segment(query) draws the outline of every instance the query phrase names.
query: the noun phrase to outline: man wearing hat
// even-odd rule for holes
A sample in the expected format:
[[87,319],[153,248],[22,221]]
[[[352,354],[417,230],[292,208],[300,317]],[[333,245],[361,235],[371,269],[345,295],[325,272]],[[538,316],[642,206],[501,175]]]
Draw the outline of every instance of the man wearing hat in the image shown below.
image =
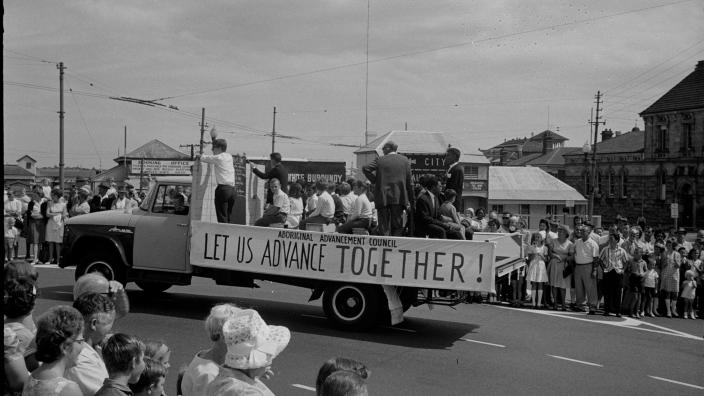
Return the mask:
[[108,183],[102,182],[98,187],[98,194],[93,197],[90,204],[91,212],[110,210],[112,206],[113,201],[115,198],[114,196],[107,194],[110,187]]
[[445,189],[453,189],[458,195],[453,204],[459,214],[463,212],[463,203],[462,196],[464,181],[464,174],[463,167],[459,165],[461,154],[460,149],[453,147],[447,149],[445,157],[445,163],[449,165],[446,175],[447,180],[446,181]]
[[687,233],[685,228],[683,227],[679,227],[677,231],[677,235],[676,238],[677,242],[679,245],[684,247],[687,253],[692,249],[692,245],[691,242],[685,240],[686,234]]

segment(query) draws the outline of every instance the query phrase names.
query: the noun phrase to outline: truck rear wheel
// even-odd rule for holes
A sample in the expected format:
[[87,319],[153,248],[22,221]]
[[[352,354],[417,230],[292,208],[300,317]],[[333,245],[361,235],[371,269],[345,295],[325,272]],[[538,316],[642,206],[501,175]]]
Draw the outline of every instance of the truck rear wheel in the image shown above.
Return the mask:
[[380,305],[383,301],[380,296],[381,290],[377,287],[368,285],[350,284],[335,284],[328,287],[325,291],[323,299],[323,308],[325,313],[329,320],[339,327],[350,330],[366,330],[376,325],[379,319]]
[[149,293],[160,293],[165,291],[171,287],[172,285],[168,283],[157,282],[145,281],[134,281],[144,292]]
[[118,261],[117,257],[108,253],[90,253],[80,258],[75,273],[75,277],[76,281],[82,275],[93,272],[99,272],[109,280],[114,280],[126,285],[126,276],[124,267]]

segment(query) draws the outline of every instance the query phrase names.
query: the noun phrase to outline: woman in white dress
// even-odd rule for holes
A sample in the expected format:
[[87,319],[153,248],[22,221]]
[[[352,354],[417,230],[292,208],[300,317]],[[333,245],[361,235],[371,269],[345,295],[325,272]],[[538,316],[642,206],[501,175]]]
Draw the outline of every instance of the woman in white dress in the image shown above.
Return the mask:
[[303,201],[301,197],[302,191],[302,186],[297,183],[292,183],[289,187],[289,197],[290,207],[288,215],[286,220],[286,224],[288,228],[298,228],[303,212]]
[[68,217],[66,203],[61,200],[62,194],[60,190],[55,189],[51,191],[51,200],[48,204],[47,209],[46,239],[49,244],[49,263],[58,263],[63,235],[64,220]]

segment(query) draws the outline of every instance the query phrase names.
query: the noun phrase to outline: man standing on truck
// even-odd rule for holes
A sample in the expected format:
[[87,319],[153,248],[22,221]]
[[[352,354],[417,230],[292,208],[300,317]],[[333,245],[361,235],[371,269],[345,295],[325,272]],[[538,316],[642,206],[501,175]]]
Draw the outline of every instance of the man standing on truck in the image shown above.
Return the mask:
[[462,196],[464,180],[464,172],[463,167],[459,164],[461,155],[460,149],[453,147],[447,148],[446,157],[446,163],[450,164],[447,171],[445,189],[453,189],[458,195],[453,204],[455,207],[458,213],[464,213]]
[[231,223],[231,213],[234,207],[236,194],[234,185],[235,183],[235,174],[232,155],[227,152],[227,143],[225,139],[214,139],[212,143],[212,149],[213,155],[208,155],[202,154],[198,156],[202,162],[213,164],[217,185],[214,198],[216,215],[218,223]]
[[402,217],[404,209],[415,207],[415,197],[412,184],[410,162],[408,158],[396,152],[398,147],[394,142],[388,141],[382,148],[383,156],[376,159],[370,164],[363,167],[363,172],[369,181],[374,184],[374,191],[375,205],[378,215],[379,228],[382,235],[401,236],[403,229]]
[[[263,179],[278,179],[280,183],[281,192],[288,194],[288,172],[281,162],[282,160],[281,154],[277,152],[270,153],[270,169],[265,173],[261,171],[254,166],[252,166],[252,173]],[[273,193],[271,189],[267,189],[266,204],[273,204]]]

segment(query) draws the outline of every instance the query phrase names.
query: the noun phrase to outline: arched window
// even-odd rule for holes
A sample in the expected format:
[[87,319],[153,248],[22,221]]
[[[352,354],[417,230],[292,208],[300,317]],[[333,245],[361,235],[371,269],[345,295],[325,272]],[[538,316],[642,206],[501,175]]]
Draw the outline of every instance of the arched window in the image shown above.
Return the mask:
[[596,191],[594,192],[600,195],[605,193],[603,181],[602,172],[601,172],[597,170],[596,173],[596,178],[595,187]]
[[656,185],[656,199],[661,200],[666,200],[666,170],[661,166],[656,172],[657,176]]
[[615,196],[616,192],[616,176],[615,171],[611,168],[609,168],[607,172],[608,172],[607,178],[608,188],[608,196],[612,197]]

